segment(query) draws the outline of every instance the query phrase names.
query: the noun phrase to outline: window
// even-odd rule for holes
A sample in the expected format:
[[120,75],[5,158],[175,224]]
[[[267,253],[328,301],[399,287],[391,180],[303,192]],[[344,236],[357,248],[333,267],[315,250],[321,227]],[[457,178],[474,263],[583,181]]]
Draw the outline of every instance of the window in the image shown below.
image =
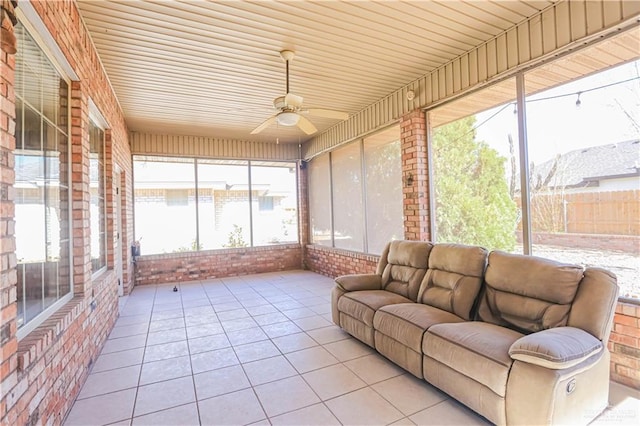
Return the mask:
[[517,117],[514,113],[516,92],[514,79],[510,79],[466,97],[446,104],[429,112],[431,127],[432,177],[435,201],[435,241],[440,242],[451,242],[482,246],[488,249],[522,253],[522,233],[518,229],[520,214],[518,203],[520,178],[519,169]]
[[251,247],[251,235],[250,200],[257,195],[249,192],[249,178],[248,161],[224,160],[203,160],[197,159],[198,179],[198,196],[200,248],[205,249]]
[[69,186],[68,99],[68,85],[22,25],[17,24],[16,33],[20,47],[16,56],[15,83],[16,105],[15,195],[15,231],[17,264],[17,314],[18,336],[22,337],[39,324],[54,310],[71,298]]
[[[640,268],[638,207],[640,203],[640,124],[637,113],[640,109],[640,60],[636,49],[621,49],[625,35],[619,35],[542,65],[518,76],[523,81],[522,112],[517,110],[514,79],[509,79],[429,111],[433,168],[431,178],[435,188],[436,240],[482,245],[488,248],[520,252],[580,265],[603,267],[617,275],[621,298],[640,301]],[[521,141],[527,152],[521,152],[515,120],[522,116],[527,133]],[[521,171],[519,165],[526,160],[527,168]]]
[[364,223],[361,151],[361,142],[355,142],[331,152],[332,166],[332,182],[334,230],[333,234],[335,247],[356,251],[364,252]]
[[256,195],[252,200],[253,238],[254,245],[267,245],[298,241],[297,194],[296,164],[289,164],[284,167],[277,163],[251,161],[251,182],[252,193]]
[[297,164],[288,162],[264,162],[240,160],[189,159],[134,156],[135,231],[136,239],[140,240],[142,254],[152,254],[254,246],[298,242],[297,209]]
[[95,273],[106,267],[106,213],[105,190],[105,144],[104,131],[90,120],[89,130],[90,134],[90,165],[89,169],[90,183],[90,215],[91,237],[91,256],[92,272]]
[[381,254],[389,240],[404,239],[401,148],[398,129],[394,127],[364,139],[364,157],[366,189],[365,193],[366,207],[367,239],[368,253]]
[[168,253],[189,251],[197,249],[195,184],[194,163],[193,159],[164,159],[140,157],[134,159],[135,217],[134,221],[136,238],[141,244],[141,254]]
[[314,244],[333,247],[332,232],[332,219],[330,161],[329,154],[324,154],[314,159],[309,163],[308,170],[308,175],[310,220],[311,240]]
[[390,128],[359,141],[351,143],[330,153],[317,157],[309,163],[309,197],[312,240],[315,244],[375,254],[380,254],[389,240],[404,238],[400,133],[399,125]]
[[526,106],[528,141],[530,206],[531,212],[532,254],[589,266],[599,266],[616,273],[621,288],[620,297],[640,299],[640,254],[638,250],[640,231],[638,208],[640,204],[640,121],[638,115],[640,108],[640,60],[635,61],[544,90],[539,90],[539,83],[545,75],[564,66],[570,57],[544,66],[525,75],[527,91]]

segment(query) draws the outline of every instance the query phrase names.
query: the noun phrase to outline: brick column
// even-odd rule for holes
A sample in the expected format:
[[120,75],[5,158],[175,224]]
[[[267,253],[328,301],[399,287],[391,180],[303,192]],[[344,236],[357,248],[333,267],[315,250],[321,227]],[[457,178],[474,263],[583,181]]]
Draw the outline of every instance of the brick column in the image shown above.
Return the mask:
[[71,84],[71,139],[72,171],[71,184],[72,214],[73,274],[74,295],[91,295],[91,256],[90,233],[90,213],[89,164],[90,145],[88,123],[88,101],[82,90],[82,83],[74,80]]
[[[18,380],[17,367],[17,301],[17,279],[15,246],[14,195],[15,172],[14,168],[15,132],[15,102],[14,81],[16,42],[13,29],[16,22],[12,2],[4,0],[1,3],[1,18],[0,81],[0,387],[2,396],[13,393]],[[15,418],[7,415],[16,402],[16,398],[1,398],[0,403],[0,424],[14,424]]]
[[415,240],[430,241],[431,237],[430,226],[428,166],[427,149],[427,139],[426,134],[427,130],[425,113],[420,110],[415,110],[402,117],[401,122],[402,181],[403,189],[403,202],[405,238],[409,240]]

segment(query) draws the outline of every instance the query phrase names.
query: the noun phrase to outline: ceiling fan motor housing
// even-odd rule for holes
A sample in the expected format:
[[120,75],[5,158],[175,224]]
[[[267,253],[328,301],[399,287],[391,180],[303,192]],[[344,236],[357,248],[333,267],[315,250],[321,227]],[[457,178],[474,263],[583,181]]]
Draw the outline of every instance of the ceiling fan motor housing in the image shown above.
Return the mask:
[[278,110],[282,110],[285,106],[285,96],[282,96],[275,98],[273,104],[275,109]]

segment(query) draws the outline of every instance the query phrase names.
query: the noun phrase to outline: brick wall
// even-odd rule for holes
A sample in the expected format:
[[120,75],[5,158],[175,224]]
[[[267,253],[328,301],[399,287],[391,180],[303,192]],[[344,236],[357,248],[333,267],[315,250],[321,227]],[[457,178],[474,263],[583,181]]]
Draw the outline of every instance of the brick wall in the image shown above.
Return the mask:
[[[15,43],[7,45],[10,41],[3,37],[0,52],[0,424],[14,424],[7,419],[5,414],[11,409],[15,402],[4,396],[9,390],[15,388],[18,381],[18,358],[17,353],[18,341],[16,336],[17,324],[16,284],[17,276],[16,268],[14,207],[15,191],[13,187],[15,181],[14,166],[15,134],[15,95],[14,91]],[[1,22],[3,31],[13,32],[13,25],[8,17]],[[10,4],[3,3],[1,7],[11,8]],[[12,9],[6,12],[12,13]]]
[[317,245],[306,245],[305,267],[313,271],[333,278],[341,275],[359,273],[375,273],[379,256],[370,255],[339,249],[330,248]]
[[609,349],[611,352],[611,378],[615,381],[640,390],[640,305],[632,304],[623,302],[619,302],[616,308],[616,312],[614,318],[614,324],[608,344]]
[[208,279],[286,270],[298,269],[302,268],[302,250],[300,244],[289,244],[260,247],[228,249],[142,256],[137,259],[136,266],[135,285],[155,284]]
[[426,120],[425,113],[421,110],[415,110],[405,115],[401,120],[401,142],[403,189],[403,205],[405,238],[409,240],[418,240],[427,241],[431,239],[429,211],[429,179],[426,131]]
[[[91,276],[89,215],[88,136],[89,99],[93,101],[108,123],[107,171],[113,171],[116,164],[123,173],[122,181],[131,188],[131,156],[128,144],[128,133],[121,110],[100,63],[95,49],[81,20],[74,0],[59,1],[32,1],[32,5],[79,79],[70,84],[71,125],[70,129],[72,208],[73,280],[74,298],[22,339],[17,339],[16,273],[14,203],[14,164],[15,134],[14,55],[7,52],[4,38],[2,46],[0,89],[0,240],[0,313],[2,325],[0,329],[0,425],[61,424],[76,397],[118,314],[117,283],[112,269],[115,255],[111,244],[108,249],[109,270],[93,280]],[[123,196],[125,227],[123,231],[123,245],[127,248],[132,240],[132,193],[129,189]],[[113,240],[115,210],[110,208],[107,217],[108,242]],[[107,203],[114,203],[113,176],[108,175]],[[132,265],[126,249],[125,272],[131,278]],[[2,24],[12,31],[12,24],[5,19]],[[9,2],[3,2],[1,7],[8,7]]]

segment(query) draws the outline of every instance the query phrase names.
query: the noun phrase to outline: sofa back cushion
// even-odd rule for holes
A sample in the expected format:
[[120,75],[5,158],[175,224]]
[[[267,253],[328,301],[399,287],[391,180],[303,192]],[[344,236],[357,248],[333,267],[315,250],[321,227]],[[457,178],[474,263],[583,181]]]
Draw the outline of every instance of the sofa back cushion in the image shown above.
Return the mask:
[[433,246],[431,243],[419,241],[391,241],[385,250],[378,266],[378,270],[382,270],[382,288],[395,293],[416,301],[421,282],[425,275],[428,263],[428,257]]
[[528,333],[566,325],[571,307],[584,272],[582,266],[570,265],[536,257],[493,251],[489,256],[485,279],[485,287],[479,304],[478,315],[480,320],[508,327],[521,332]]
[[438,308],[447,311],[467,320],[471,319],[471,311],[481,287],[487,259],[487,250],[481,247],[455,244],[436,244],[429,255],[428,270],[420,288],[418,301]]

